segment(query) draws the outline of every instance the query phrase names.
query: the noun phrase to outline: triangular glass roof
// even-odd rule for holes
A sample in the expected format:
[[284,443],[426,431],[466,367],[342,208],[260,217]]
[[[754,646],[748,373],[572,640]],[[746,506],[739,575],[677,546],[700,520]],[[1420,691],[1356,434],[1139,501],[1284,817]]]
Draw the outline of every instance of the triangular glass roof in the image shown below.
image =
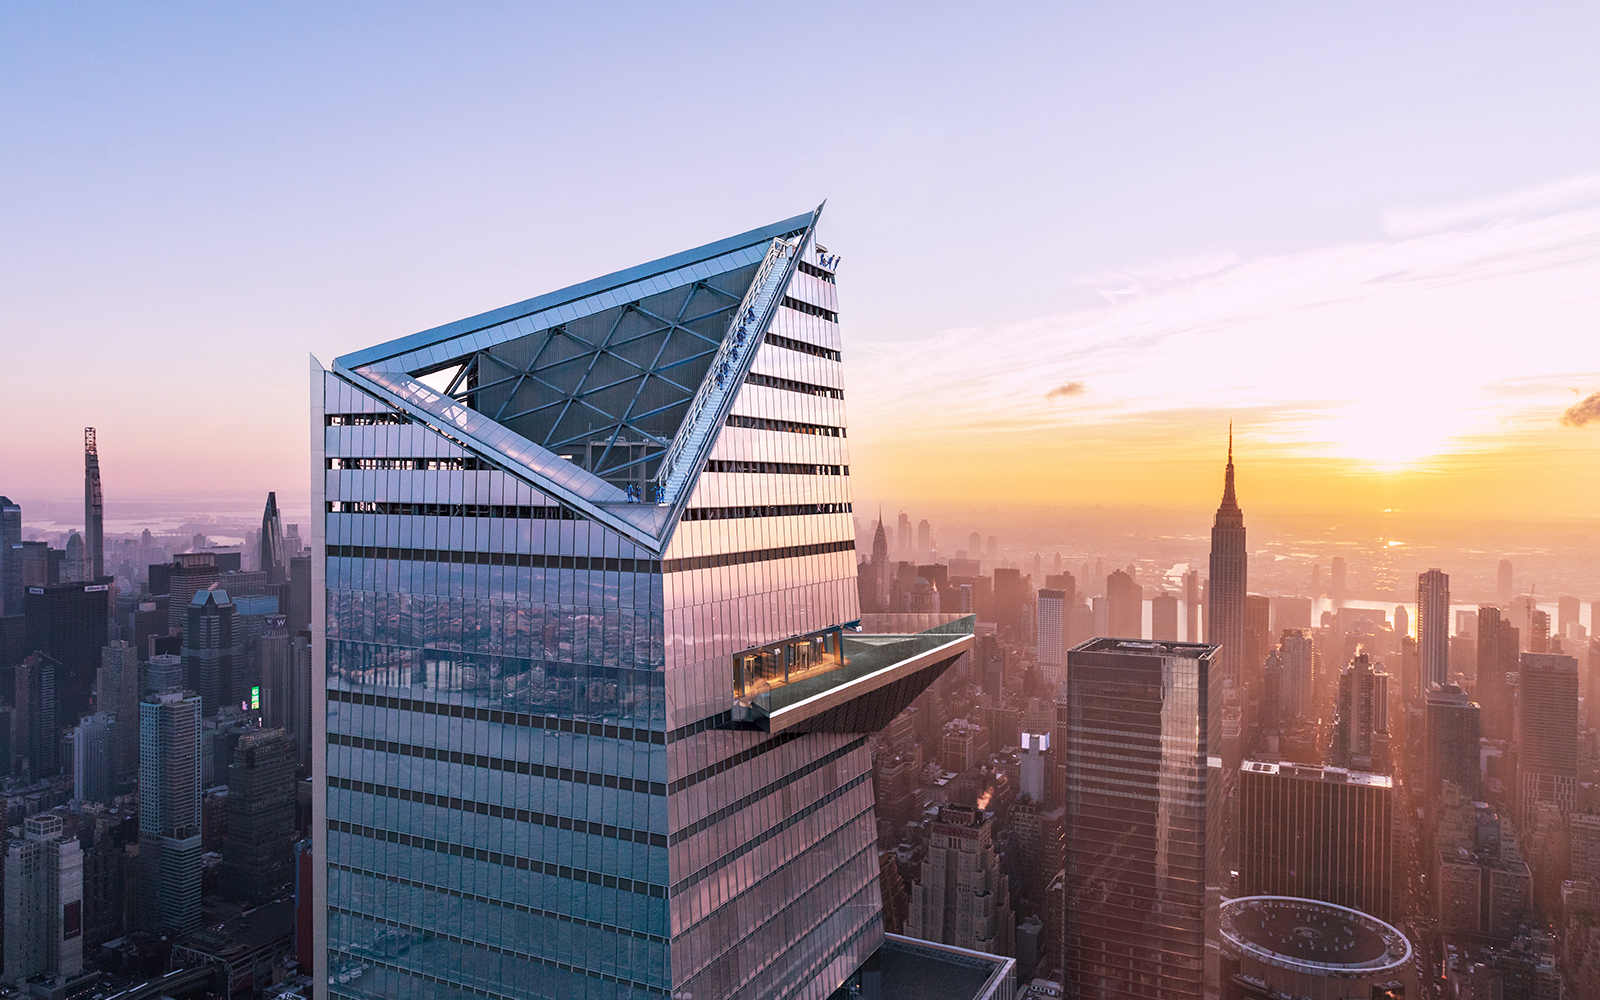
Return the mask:
[[819,209],[760,229],[339,358],[334,370],[355,378],[474,449],[511,459],[512,468],[552,494],[658,548],[664,543],[765,330]]

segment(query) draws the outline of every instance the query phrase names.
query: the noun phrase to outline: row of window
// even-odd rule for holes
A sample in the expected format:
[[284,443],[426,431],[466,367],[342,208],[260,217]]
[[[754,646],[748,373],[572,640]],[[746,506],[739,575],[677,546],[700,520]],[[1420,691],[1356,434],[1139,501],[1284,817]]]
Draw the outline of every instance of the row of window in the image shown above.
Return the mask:
[[[649,984],[546,958],[527,952],[487,943],[431,927],[426,927],[357,911],[331,904],[328,911],[374,922],[410,933],[448,941],[459,945],[486,950],[492,954],[504,955],[563,971],[600,979],[661,996],[668,996],[668,991]],[[359,957],[363,963],[375,964],[410,977],[415,976],[451,986],[454,990],[471,989],[453,981],[424,975],[415,970],[396,965],[363,954]],[[471,990],[482,995],[493,996],[485,991]]]
[[790,350],[834,361],[842,361],[841,352],[769,332],[765,335],[765,342]]
[[448,842],[344,821],[328,819],[328,830],[441,853],[470,858],[489,863],[539,872],[548,876],[576,880],[624,891],[665,898],[665,887],[621,876],[610,875]]
[[686,828],[671,834],[671,843],[675,845],[692,835],[698,833],[748,807],[765,797],[834,762],[865,745],[867,737],[862,737],[842,747],[838,748],[826,755],[764,787],[748,794],[712,813]]
[[726,567],[773,560],[821,555],[855,550],[855,539],[850,540],[789,546],[739,552],[722,553],[663,561],[663,572],[670,573],[720,567]]
[[832,273],[803,260],[798,262],[798,268],[801,272],[824,281],[831,284],[836,284],[836,279]]
[[664,732],[640,728],[515,712],[337,689],[328,689],[327,701],[371,706],[399,711],[414,712],[556,731],[589,736],[662,744],[667,742]]
[[582,516],[568,508],[557,506],[545,506],[365,501],[327,501],[328,513],[357,513],[410,516],[449,517],[475,517],[532,520],[583,520]]
[[843,390],[789,379],[751,372],[746,379],[747,383],[781,390],[843,400]]
[[495,897],[464,891],[458,888],[420,881],[389,873],[375,871],[354,866],[330,862],[327,867],[351,874],[386,881],[394,884],[443,894],[470,901],[585,926],[593,929],[666,944],[668,937],[632,928],[603,922],[553,910],[544,909],[506,898]]
[[714,459],[707,462],[706,472],[728,473],[849,476],[849,466],[802,463],[776,462],[748,460],[718,460]]
[[806,314],[819,317],[834,323],[838,323],[838,314],[834,311],[799,300],[785,294],[782,300],[782,305]]
[[329,744],[506,772],[653,795],[667,795],[666,784],[616,775],[565,768],[479,754],[336,733],[328,733]]
[[357,558],[454,564],[633,573],[669,573],[827,554],[855,550],[855,539],[841,541],[769,548],[660,561],[645,559],[470,551],[330,544],[326,546],[328,558]]
[[327,414],[325,420],[326,426],[359,426],[404,425],[411,422],[407,415],[393,412],[361,413]]
[[851,503],[814,503],[803,504],[691,508],[684,511],[683,521],[695,521],[783,516],[802,516],[806,515],[850,513],[853,507]]
[[[872,774],[868,771],[845,783],[810,805],[788,816],[781,822],[741,844],[738,848],[711,862],[698,871],[680,880],[671,887],[671,894],[675,896],[686,890],[818,812],[869,780]],[[870,807],[860,815],[870,814]],[[859,815],[850,819],[858,819]]]
[[734,414],[728,417],[726,426],[772,431],[832,437],[846,437],[846,428],[769,418],[754,417]]
[[327,458],[328,470],[385,471],[486,471],[495,468],[491,463],[477,457],[467,456],[458,458],[389,458],[359,457]]
[[327,780],[331,787],[406,801],[415,801],[424,805],[550,827],[660,847],[669,845],[665,835],[544,813],[405,788],[330,776]]
[[674,794],[781,747],[803,735],[797,732],[791,732],[772,737],[741,752],[708,765],[688,775],[679,778],[670,783],[669,791]]
[[458,564],[633,573],[660,573],[663,565],[659,560],[540,554],[489,552],[331,544],[326,546],[328,557],[380,559]]

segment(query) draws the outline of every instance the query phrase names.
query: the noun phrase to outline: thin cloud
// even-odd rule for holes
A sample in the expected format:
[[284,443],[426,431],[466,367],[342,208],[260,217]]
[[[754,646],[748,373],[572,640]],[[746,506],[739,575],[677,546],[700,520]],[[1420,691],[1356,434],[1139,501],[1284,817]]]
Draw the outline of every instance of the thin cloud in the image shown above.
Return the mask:
[[1600,202],[1600,174],[1586,174],[1490,198],[1432,205],[1392,207],[1381,214],[1382,228],[1391,237],[1401,239],[1468,227],[1490,222],[1536,218]]
[[1050,390],[1046,395],[1046,400],[1053,400],[1072,397],[1083,394],[1087,388],[1085,383],[1081,381],[1069,381]]
[[1600,390],[1568,408],[1561,417],[1561,422],[1564,426],[1573,427],[1583,427],[1593,423],[1600,422]]

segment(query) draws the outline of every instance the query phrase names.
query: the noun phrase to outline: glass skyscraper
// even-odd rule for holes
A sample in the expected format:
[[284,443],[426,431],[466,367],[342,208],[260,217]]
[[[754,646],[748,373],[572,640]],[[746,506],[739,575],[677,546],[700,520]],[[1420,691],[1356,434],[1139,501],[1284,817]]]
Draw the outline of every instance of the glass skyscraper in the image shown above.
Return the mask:
[[314,877],[319,995],[362,997],[825,997],[874,959],[883,937],[867,733],[879,729],[971,645],[971,620],[947,615],[918,635],[860,635],[834,257],[815,242],[816,213],[809,214],[338,359],[328,371],[313,363],[314,521],[315,646],[314,763],[319,800]]

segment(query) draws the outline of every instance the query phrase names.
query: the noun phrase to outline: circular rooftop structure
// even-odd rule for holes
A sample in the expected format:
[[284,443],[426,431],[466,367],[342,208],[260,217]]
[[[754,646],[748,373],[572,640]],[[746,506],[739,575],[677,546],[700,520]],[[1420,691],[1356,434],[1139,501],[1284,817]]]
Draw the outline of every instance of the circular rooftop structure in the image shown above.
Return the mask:
[[1385,975],[1410,961],[1413,951],[1407,937],[1392,925],[1361,911],[1316,900],[1279,896],[1252,896],[1228,900],[1221,905],[1220,927],[1225,946],[1239,955],[1289,972],[1316,977],[1363,978]]

